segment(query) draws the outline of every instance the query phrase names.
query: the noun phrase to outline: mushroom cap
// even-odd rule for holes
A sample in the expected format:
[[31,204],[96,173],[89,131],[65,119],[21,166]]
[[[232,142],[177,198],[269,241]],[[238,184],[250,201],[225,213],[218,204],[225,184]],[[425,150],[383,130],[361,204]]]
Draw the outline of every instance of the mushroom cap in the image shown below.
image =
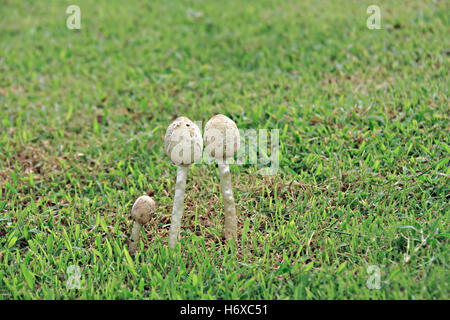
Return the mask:
[[144,225],[148,223],[150,219],[152,214],[154,213],[155,209],[156,206],[154,201],[151,197],[147,196],[140,196],[135,202],[132,208],[131,213],[132,218],[137,222],[142,225]]
[[240,146],[240,133],[234,121],[222,114],[219,114],[212,117],[205,125],[204,140],[206,149],[211,156],[219,160],[224,160],[228,158],[232,158],[238,151]]
[[168,157],[177,165],[189,165],[201,159],[203,147],[203,142],[200,129],[196,124],[186,117],[179,117],[172,122],[167,129],[164,140],[165,146],[165,151]]

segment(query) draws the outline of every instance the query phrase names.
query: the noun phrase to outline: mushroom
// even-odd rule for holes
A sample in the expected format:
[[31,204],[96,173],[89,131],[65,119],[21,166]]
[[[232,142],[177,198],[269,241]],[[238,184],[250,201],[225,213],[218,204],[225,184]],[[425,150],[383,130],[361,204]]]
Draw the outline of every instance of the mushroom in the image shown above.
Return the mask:
[[143,226],[148,223],[151,217],[155,210],[155,202],[151,197],[147,196],[140,196],[135,202],[132,208],[131,213],[131,217],[133,218],[134,222],[130,238],[130,242],[129,249],[130,254],[134,254],[136,250],[139,237],[140,231]]
[[165,152],[172,162],[177,165],[177,174],[174,199],[169,237],[170,248],[173,249],[178,240],[183,211],[187,174],[191,164],[200,160],[202,156],[203,144],[201,133],[199,127],[192,121],[185,117],[179,117],[170,124],[166,132],[164,140],[165,144]]
[[236,236],[237,232],[237,221],[236,212],[231,183],[231,177],[228,159],[233,158],[239,149],[240,145],[240,136],[239,131],[234,121],[223,115],[219,114],[212,117],[205,125],[204,139],[206,151],[214,158],[218,160],[218,164],[221,190],[224,203],[225,223],[224,231],[226,239],[230,239]]

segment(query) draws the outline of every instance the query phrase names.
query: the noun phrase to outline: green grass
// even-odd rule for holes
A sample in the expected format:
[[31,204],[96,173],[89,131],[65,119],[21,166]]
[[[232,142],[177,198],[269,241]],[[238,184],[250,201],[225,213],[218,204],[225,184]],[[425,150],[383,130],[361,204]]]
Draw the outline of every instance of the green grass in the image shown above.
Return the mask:
[[[0,1],[0,289],[0,299],[181,299],[448,299],[450,134],[448,92],[450,43],[448,35],[450,7],[448,1],[189,1]],[[215,112],[229,115],[241,129],[280,129],[280,169],[275,176],[260,176],[258,165],[232,166],[232,176],[241,230],[236,245],[223,242],[223,216],[216,166],[196,164],[189,173],[180,246],[172,253],[167,246],[176,170],[163,152],[163,137],[168,124],[181,114],[204,124]],[[142,229],[140,251],[132,258],[125,253],[132,223],[129,215],[134,199],[143,194],[152,193],[159,208],[149,225]],[[82,30],[66,29],[66,7],[71,4],[80,5]],[[382,30],[368,30],[366,9],[371,3],[380,5]],[[68,290],[69,266],[81,267],[81,289]],[[369,290],[368,266],[380,267],[381,289]]]

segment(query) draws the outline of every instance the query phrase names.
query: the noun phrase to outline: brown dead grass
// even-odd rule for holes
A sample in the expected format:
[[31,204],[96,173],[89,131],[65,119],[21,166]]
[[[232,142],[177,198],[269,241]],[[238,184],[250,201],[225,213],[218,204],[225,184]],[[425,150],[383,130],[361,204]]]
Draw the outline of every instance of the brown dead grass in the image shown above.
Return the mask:
[[41,145],[28,144],[24,146],[15,146],[14,149],[19,151],[14,153],[12,157],[3,160],[4,166],[0,171],[0,182],[6,181],[11,182],[11,171],[15,170],[18,176],[27,177],[32,173],[34,181],[38,181],[46,178],[50,174],[58,171],[61,169],[58,161],[58,158],[52,155],[47,151],[49,147],[48,143],[45,142]]

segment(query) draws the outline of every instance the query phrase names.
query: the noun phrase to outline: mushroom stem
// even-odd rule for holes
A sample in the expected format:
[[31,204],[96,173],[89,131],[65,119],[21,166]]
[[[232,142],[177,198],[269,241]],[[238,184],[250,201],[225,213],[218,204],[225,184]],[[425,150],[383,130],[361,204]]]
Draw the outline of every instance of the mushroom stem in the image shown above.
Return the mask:
[[130,237],[130,241],[129,250],[130,254],[136,252],[137,246],[139,239],[140,232],[142,227],[143,226],[136,221],[135,221],[133,225],[132,231]]
[[174,200],[172,213],[172,217],[169,237],[169,241],[171,249],[173,249],[178,240],[181,223],[184,207],[185,188],[186,186],[187,175],[190,165],[179,165],[177,168],[177,175]]
[[236,214],[235,203],[232,190],[230,169],[228,163],[218,163],[219,172],[221,189],[224,205],[225,223],[224,227],[225,239],[231,239],[236,237],[237,231],[237,219]]

